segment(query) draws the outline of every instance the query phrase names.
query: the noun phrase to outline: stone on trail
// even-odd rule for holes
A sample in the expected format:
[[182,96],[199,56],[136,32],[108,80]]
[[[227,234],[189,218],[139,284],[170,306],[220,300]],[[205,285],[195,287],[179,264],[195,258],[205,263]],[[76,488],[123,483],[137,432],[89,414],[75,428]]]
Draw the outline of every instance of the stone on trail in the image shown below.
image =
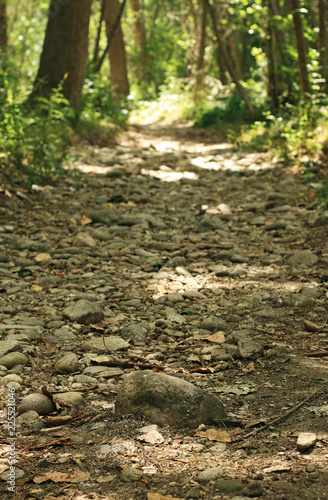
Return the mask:
[[56,362],[55,366],[55,370],[56,372],[65,373],[72,373],[77,371],[78,369],[78,358],[76,354],[72,353],[68,353],[65,355]]
[[120,217],[120,213],[117,209],[108,207],[109,208],[103,208],[90,210],[87,215],[93,222],[95,222],[107,224],[112,224],[117,221]]
[[[3,340],[5,341],[0,341],[0,358],[9,353],[18,349],[19,347],[19,342],[16,340]],[[13,325],[13,329],[15,326],[16,325]],[[0,329],[1,331],[1,327],[0,325]]]
[[256,359],[262,355],[263,353],[264,347],[262,342],[251,340],[253,339],[245,339],[247,338],[239,340],[238,345],[240,356],[245,359]]
[[317,438],[316,434],[308,432],[303,432],[299,434],[297,441],[297,448],[300,450],[304,450],[314,446],[316,442]]
[[206,469],[199,474],[198,477],[198,481],[202,483],[207,483],[211,481],[214,481],[223,476],[223,471],[221,468],[217,467],[213,467]]
[[88,233],[86,233],[80,232],[75,235],[72,242],[73,246],[78,247],[93,247],[97,246],[97,243],[92,236]]
[[29,361],[27,357],[23,354],[19,352],[11,352],[0,358],[0,365],[4,366],[8,369],[10,369],[17,365],[26,365]]
[[128,482],[134,482],[139,480],[143,477],[143,473],[141,470],[131,467],[126,467],[122,472],[121,474],[123,481]]
[[327,225],[328,225],[328,211],[327,211],[322,214],[322,215],[317,218],[313,224],[314,229],[315,228],[317,227],[321,227]]
[[286,263],[292,266],[300,266],[302,265],[307,266],[311,266],[317,263],[318,262],[318,258],[314,253],[309,250],[297,250],[288,258]]
[[204,319],[200,325],[200,328],[204,330],[215,331],[223,330],[223,331],[227,330],[228,326],[226,322],[223,320],[217,317],[213,316],[209,316],[208,318]]
[[43,394],[38,393],[35,393],[24,396],[21,402],[17,408],[18,413],[21,414],[25,413],[29,411],[36,411],[40,415],[44,415],[48,414],[52,412],[56,409],[54,402],[47,396]]
[[129,342],[126,341],[122,338],[118,336],[112,336],[98,337],[87,340],[82,344],[83,349],[88,349],[97,351],[102,352],[106,352],[115,351],[119,350],[124,349],[130,346]]
[[59,405],[63,405],[67,404],[72,406],[76,408],[80,408],[83,405],[84,401],[83,395],[79,392],[65,392],[67,393],[62,393],[54,395],[54,401],[58,403]]
[[120,387],[115,401],[115,416],[122,416],[126,414],[141,415],[147,417],[154,423],[161,425],[167,425],[194,428],[203,423],[208,425],[225,418],[225,410],[220,399],[210,394],[182,379],[147,370],[135,372],[127,376]]
[[146,340],[146,331],[142,326],[137,323],[130,323],[130,324],[123,328],[122,332],[121,333],[123,337],[129,340],[134,343],[144,343]]
[[242,480],[237,478],[235,479],[219,479],[215,482],[214,489],[216,492],[229,494],[241,491],[244,487],[245,486]]
[[83,324],[87,324],[96,323],[102,321],[104,317],[103,313],[100,307],[96,304],[84,299],[82,299],[70,305],[63,310],[63,315],[69,318],[72,322],[76,321],[78,323]]

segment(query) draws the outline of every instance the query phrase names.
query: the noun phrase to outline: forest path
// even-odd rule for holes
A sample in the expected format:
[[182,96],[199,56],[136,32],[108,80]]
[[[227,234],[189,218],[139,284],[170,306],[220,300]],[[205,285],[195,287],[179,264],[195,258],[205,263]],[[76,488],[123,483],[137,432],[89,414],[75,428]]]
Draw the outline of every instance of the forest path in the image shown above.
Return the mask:
[[[305,180],[280,162],[271,162],[264,153],[244,153],[218,140],[216,132],[181,126],[133,126],[109,147],[82,146],[72,149],[72,165],[84,173],[81,177],[71,177],[29,195],[0,193],[1,232],[0,357],[1,397],[6,401],[9,387],[14,388],[17,405],[26,394],[40,392],[42,386],[59,398],[57,412],[45,417],[25,412],[16,419],[17,454],[16,498],[78,499],[153,500],[202,498],[210,500],[255,497],[272,500],[287,499],[328,499],[327,450],[327,264],[328,260],[327,217],[311,206],[314,191]],[[148,422],[136,417],[117,418],[113,414],[115,397],[124,374],[151,364],[156,369],[180,377],[220,397],[235,428],[219,429],[207,425],[197,430],[159,427],[157,436],[140,429]],[[302,452],[295,443],[301,431],[316,433],[316,445]],[[2,447],[0,490],[7,490],[8,447]],[[280,415],[283,421],[247,438],[242,437]],[[136,468],[144,478],[132,477],[129,467]],[[310,395],[314,399],[296,407]],[[59,494],[57,481],[66,489]],[[4,443],[8,437],[4,428]]]

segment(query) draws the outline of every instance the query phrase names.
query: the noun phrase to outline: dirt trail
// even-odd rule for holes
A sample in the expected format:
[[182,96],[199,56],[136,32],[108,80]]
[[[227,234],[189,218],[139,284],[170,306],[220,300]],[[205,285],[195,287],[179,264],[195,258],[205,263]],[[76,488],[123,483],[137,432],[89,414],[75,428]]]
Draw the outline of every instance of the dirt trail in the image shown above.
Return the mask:
[[[313,189],[294,169],[272,161],[263,153],[243,153],[220,141],[215,132],[159,125],[151,127],[134,126],[107,149],[85,145],[73,150],[70,164],[81,173],[29,194],[0,192],[0,366],[0,392],[2,407],[14,392],[16,405],[28,394],[40,392],[43,386],[57,398],[57,411],[44,416],[28,413],[17,416],[15,434],[16,470],[15,499],[111,499],[115,500],[224,499],[259,498],[271,500],[319,500],[328,498],[328,404],[327,400],[328,370],[327,313],[328,216],[313,207]],[[201,426],[198,430],[157,427],[160,438],[147,434],[149,421],[132,417],[118,418],[114,415],[115,396],[124,375],[149,366],[184,379],[221,398],[228,414],[227,428]],[[0,491],[6,496],[10,437],[4,424],[0,449]],[[316,434],[315,445],[301,451],[296,441],[303,432]],[[130,466],[140,471],[138,478],[130,476]],[[1,410],[1,418],[6,421],[6,410]]]

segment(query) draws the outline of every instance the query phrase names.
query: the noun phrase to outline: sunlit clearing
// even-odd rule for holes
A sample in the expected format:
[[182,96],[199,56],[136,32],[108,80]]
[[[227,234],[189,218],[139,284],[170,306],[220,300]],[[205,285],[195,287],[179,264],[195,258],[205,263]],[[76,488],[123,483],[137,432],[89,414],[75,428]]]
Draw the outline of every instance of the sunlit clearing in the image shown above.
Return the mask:
[[[239,264],[233,265],[229,268],[229,272],[238,274],[238,279],[231,277],[218,277],[207,269],[200,263],[199,268],[194,270],[195,274],[192,276],[186,276],[180,273],[178,268],[175,270],[168,268],[164,268],[157,272],[149,282],[147,289],[153,291],[153,300],[169,293],[179,293],[183,294],[188,290],[193,290],[201,292],[213,291],[221,289],[228,290],[238,290],[242,292],[252,289],[262,289],[263,285],[262,279],[273,272],[278,273],[283,270],[275,265],[266,266],[261,268],[245,264]],[[265,283],[265,288],[275,294],[277,299],[289,293],[296,293],[301,287],[305,286],[304,282],[281,282],[274,281]],[[317,282],[309,282],[307,286],[317,287]],[[239,278],[243,271],[243,279]]]
[[199,179],[197,175],[191,172],[177,172],[166,166],[161,166],[159,170],[154,170],[142,169],[141,172],[142,174],[159,179],[166,182],[177,182],[183,178],[188,179],[195,180]]
[[228,159],[227,154],[225,156],[221,155],[201,156],[191,159],[191,164],[199,168],[214,170],[222,170],[239,171],[248,170],[257,171],[272,168],[273,161],[265,161],[265,155],[244,154],[241,158],[241,155],[233,154]]

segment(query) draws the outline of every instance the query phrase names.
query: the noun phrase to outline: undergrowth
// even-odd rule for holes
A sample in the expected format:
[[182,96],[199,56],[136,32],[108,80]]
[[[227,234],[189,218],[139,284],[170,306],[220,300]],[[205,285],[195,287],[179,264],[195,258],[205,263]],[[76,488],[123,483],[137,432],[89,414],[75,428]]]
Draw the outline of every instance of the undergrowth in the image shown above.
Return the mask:
[[63,162],[68,159],[69,146],[82,140],[104,145],[126,124],[128,113],[127,108],[116,102],[111,95],[108,83],[101,81],[98,77],[97,81],[86,80],[83,91],[82,98],[81,112],[78,122],[76,116],[67,99],[63,98],[61,86],[53,90],[49,98],[35,97],[32,102],[18,102],[14,94],[15,82],[15,74],[2,71],[0,75],[0,183],[12,186],[16,184],[31,190],[32,185],[48,183],[64,174]]
[[17,183],[29,188],[34,184],[47,181],[62,174],[63,170],[61,165],[67,154],[67,145],[72,132],[71,123],[73,112],[68,103],[62,96],[60,89],[53,91],[49,99],[37,98],[32,106],[22,103],[16,103],[9,86],[3,93],[0,109],[0,170],[3,177],[8,183],[13,184]]

